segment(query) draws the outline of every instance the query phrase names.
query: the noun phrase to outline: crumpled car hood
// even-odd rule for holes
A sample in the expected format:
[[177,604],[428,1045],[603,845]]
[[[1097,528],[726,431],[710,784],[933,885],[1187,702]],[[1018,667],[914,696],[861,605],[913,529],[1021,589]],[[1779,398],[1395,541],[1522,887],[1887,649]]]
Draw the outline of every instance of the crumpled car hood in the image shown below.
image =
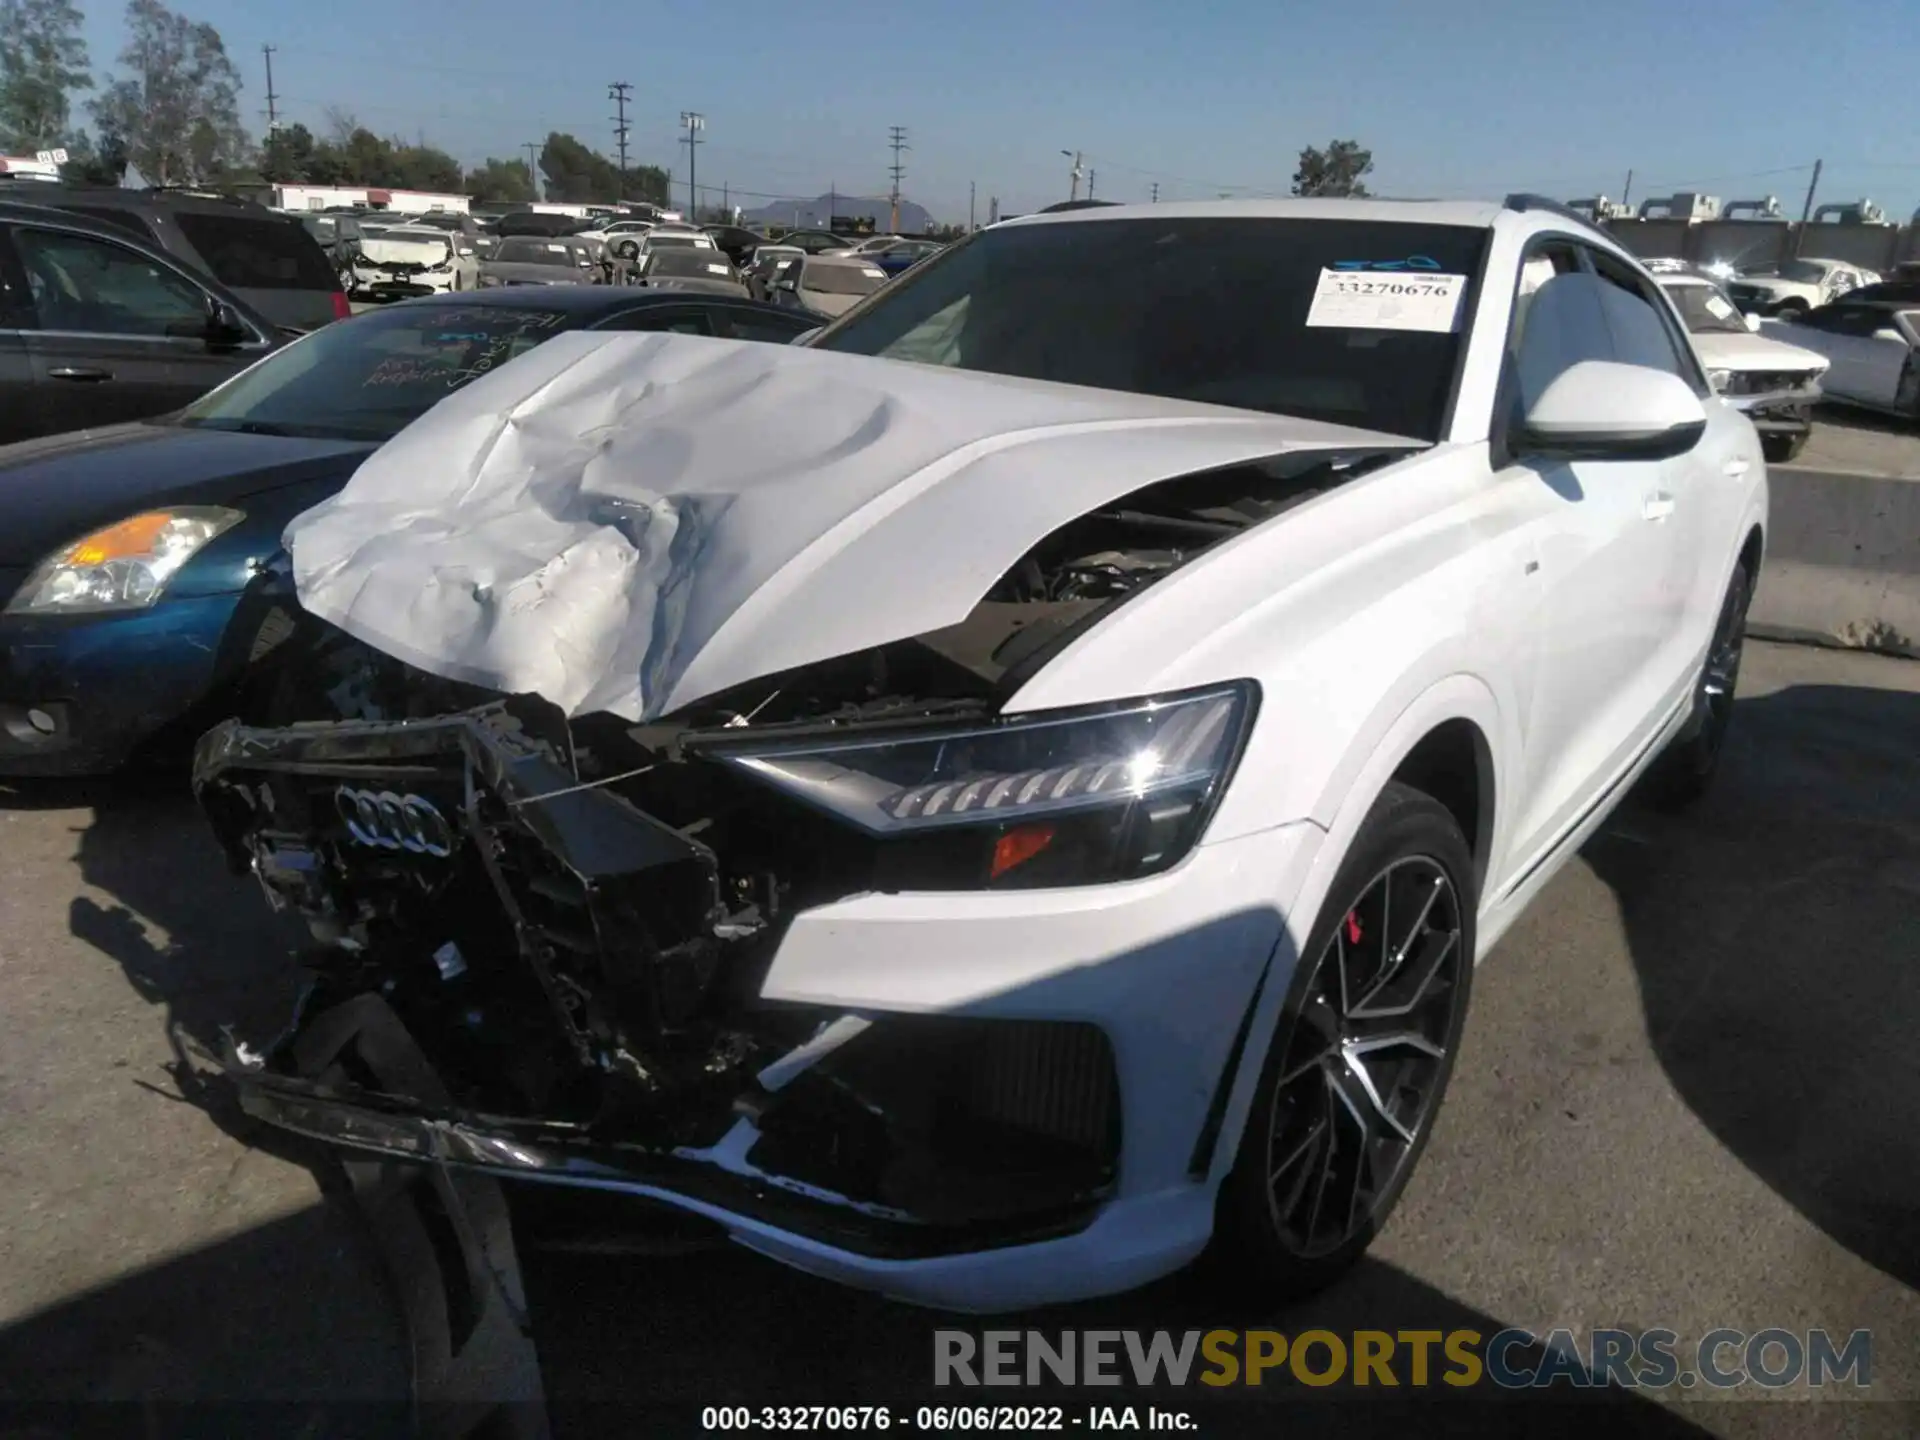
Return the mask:
[[745,681],[957,623],[1032,545],[1072,518],[1160,479],[1291,451],[1420,448],[1419,440],[1245,411],[789,347],[679,335],[568,333],[442,401],[375,454],[338,496],[295,519],[285,532],[301,602],[309,611],[424,671],[510,693],[537,693],[570,714],[602,712],[648,720]]

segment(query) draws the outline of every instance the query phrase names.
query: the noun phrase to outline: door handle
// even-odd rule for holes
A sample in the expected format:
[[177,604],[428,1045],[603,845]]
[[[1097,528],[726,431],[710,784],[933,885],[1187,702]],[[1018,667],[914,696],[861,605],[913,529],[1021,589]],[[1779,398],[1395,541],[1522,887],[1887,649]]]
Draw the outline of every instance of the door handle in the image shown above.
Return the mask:
[[56,379],[81,382],[98,382],[110,380],[114,377],[111,371],[93,367],[64,366],[52,368],[48,371],[50,377]]
[[1643,518],[1656,522],[1666,521],[1675,511],[1675,499],[1669,494],[1657,493],[1644,498],[1643,505]]
[[1750,469],[1750,462],[1744,458],[1735,458],[1727,461],[1723,467],[1723,472],[1728,478],[1738,479],[1744,477]]

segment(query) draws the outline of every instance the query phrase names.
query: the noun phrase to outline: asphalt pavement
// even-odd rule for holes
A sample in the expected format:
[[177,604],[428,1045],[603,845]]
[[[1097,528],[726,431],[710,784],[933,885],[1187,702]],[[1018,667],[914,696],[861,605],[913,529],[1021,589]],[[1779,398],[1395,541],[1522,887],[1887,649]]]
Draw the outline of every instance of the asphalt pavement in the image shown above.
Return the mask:
[[[1701,808],[1677,820],[1630,807],[1560,876],[1480,970],[1466,1040],[1437,1133],[1399,1211],[1356,1273],[1318,1301],[1261,1316],[1225,1308],[1192,1279],[1027,1320],[1041,1327],[1436,1329],[1667,1327],[1693,1338],[1717,1326],[1874,1332],[1871,1404],[1803,1390],[1617,1397],[1600,1415],[1612,1433],[1920,1434],[1920,1147],[1910,1115],[1920,1082],[1920,663],[1755,643],[1719,788]],[[223,1022],[264,1034],[286,994],[287,933],[251,884],[231,877],[175,785],[0,787],[0,1119],[0,1397],[269,1399],[291,1402],[291,1420],[254,1433],[367,1434],[398,1423],[407,1389],[406,1335],[353,1214],[298,1147],[249,1130],[222,1093],[196,1083],[180,1054],[217,1045]],[[702,1404],[856,1401],[925,1382],[936,1318],[821,1283],[731,1249],[650,1258],[527,1251],[523,1254],[536,1342],[561,1431],[600,1433],[595,1403],[646,1397],[690,1433]]]

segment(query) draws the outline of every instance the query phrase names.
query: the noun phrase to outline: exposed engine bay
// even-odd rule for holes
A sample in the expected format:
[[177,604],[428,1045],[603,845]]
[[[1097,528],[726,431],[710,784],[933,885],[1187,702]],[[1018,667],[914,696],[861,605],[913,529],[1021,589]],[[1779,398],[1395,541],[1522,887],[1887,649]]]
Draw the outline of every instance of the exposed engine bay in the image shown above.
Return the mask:
[[[1152,873],[1195,841],[1219,768],[1155,804],[1066,807],[1040,824],[997,821],[996,796],[1109,784],[1115,766],[1065,762],[1034,738],[1012,766],[978,765],[968,749],[1021,683],[1105,614],[1213,547],[1398,456],[1384,452],[1303,453],[1157,483],[1059,528],[1017,561],[960,625],[754,681],[647,724],[598,713],[571,718],[539,696],[501,696],[419,672],[334,630],[297,647],[278,729],[227,722],[201,741],[194,786],[236,868],[255,875],[274,904],[303,915],[313,937],[302,1007],[277,1041],[228,1056],[249,1110],[276,1123],[349,1146],[657,1196],[692,1196],[873,1254],[922,1254],[1057,1233],[1083,1223],[1116,1183],[1120,1149],[1119,1092],[1107,1035],[1087,1022],[861,1013],[764,999],[766,972],[794,913],[860,893],[1080,884]],[[885,782],[875,824],[849,823],[845,807],[807,801],[807,784],[845,784],[856,762],[807,760],[808,747],[849,741],[898,749],[859,781]],[[1237,697],[1199,696],[1183,736],[1224,756],[1246,716]],[[892,818],[945,807],[958,823],[895,828]],[[394,1045],[424,1055],[432,1078],[410,1083]]]

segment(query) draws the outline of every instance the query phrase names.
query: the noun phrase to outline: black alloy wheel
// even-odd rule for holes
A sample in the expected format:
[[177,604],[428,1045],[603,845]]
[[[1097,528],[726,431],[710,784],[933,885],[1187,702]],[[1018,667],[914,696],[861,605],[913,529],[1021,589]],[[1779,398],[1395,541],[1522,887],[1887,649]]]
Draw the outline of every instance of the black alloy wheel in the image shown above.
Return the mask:
[[1221,1191],[1213,1256],[1237,1286],[1256,1286],[1263,1300],[1298,1298],[1330,1284],[1362,1254],[1395,1206],[1427,1142],[1450,1075],[1470,997],[1474,951],[1472,861],[1454,816],[1422,792],[1390,784],[1360,830],[1296,970],[1231,1173]]
[[1715,776],[1732,718],[1746,635],[1747,615],[1751,600],[1752,580],[1744,563],[1737,566],[1726,591],[1710,645],[1698,678],[1689,721],[1648,772],[1645,793],[1655,806],[1669,810],[1682,808],[1703,798]]

